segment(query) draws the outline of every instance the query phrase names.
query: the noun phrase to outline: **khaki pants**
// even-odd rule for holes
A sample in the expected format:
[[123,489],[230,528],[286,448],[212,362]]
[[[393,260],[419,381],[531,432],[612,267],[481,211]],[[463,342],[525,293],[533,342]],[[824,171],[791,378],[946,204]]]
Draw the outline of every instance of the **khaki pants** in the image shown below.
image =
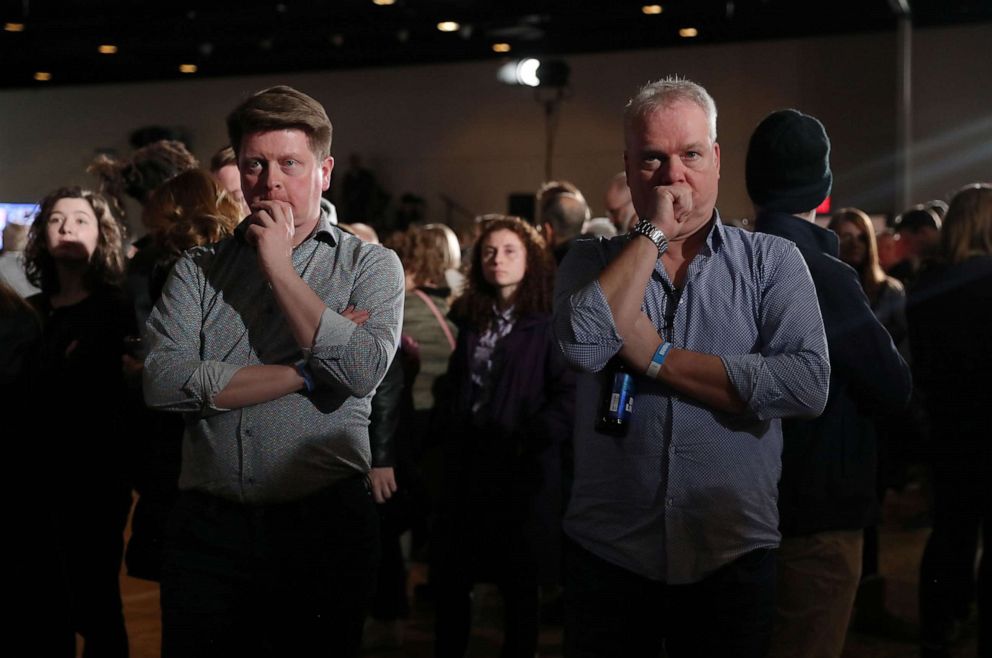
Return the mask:
[[863,530],[823,532],[808,536],[783,538],[779,551],[775,614],[770,658],[837,658],[841,655],[860,577],[863,540]]

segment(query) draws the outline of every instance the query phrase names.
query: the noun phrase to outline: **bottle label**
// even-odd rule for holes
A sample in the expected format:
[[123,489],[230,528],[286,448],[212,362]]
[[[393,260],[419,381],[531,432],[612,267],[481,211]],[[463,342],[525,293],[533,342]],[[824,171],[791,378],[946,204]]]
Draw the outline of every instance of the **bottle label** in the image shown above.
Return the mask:
[[609,408],[609,416],[613,419],[620,422],[627,422],[633,409],[634,387],[634,379],[629,373],[619,372],[614,375]]

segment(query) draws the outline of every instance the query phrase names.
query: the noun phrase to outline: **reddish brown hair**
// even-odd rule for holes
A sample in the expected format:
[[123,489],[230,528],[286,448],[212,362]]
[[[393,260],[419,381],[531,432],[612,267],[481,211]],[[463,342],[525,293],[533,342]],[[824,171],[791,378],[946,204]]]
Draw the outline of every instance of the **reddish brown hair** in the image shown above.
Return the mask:
[[492,215],[481,224],[481,232],[472,249],[465,290],[452,306],[451,315],[457,322],[467,324],[480,333],[488,329],[493,319],[493,306],[498,300],[498,290],[484,278],[482,263],[482,244],[491,233],[501,230],[509,230],[518,236],[523,244],[527,254],[525,274],[511,300],[517,317],[534,313],[547,313],[551,311],[555,263],[542,238],[535,228],[520,218],[510,216]]

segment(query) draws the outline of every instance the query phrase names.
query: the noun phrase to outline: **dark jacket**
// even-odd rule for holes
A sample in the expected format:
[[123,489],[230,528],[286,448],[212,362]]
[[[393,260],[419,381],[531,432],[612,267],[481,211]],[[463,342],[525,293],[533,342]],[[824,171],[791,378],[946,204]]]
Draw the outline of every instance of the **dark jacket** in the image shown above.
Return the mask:
[[379,384],[371,401],[369,436],[371,455],[371,467],[396,467],[397,455],[396,435],[402,410],[404,387],[404,372],[402,366],[403,356],[399,351],[395,356],[383,380]]
[[883,326],[876,320],[855,271],[838,259],[838,239],[834,233],[785,213],[763,213],[756,219],[756,230],[789,239],[797,245],[809,268],[816,290],[827,338],[831,368],[828,402],[824,411],[817,419],[783,419],[783,470],[779,488],[780,529],[786,537],[832,530],[857,530],[873,524],[878,520],[878,504],[875,486],[876,472],[876,443],[873,416],[883,412],[897,412],[907,405],[912,389],[910,371]]
[[518,534],[525,554],[499,556],[501,541],[489,542],[493,555],[476,556],[481,562],[501,560],[523,560],[536,567],[541,579],[549,583],[557,579],[563,507],[562,476],[563,446],[571,440],[576,382],[553,338],[550,314],[519,317],[508,335],[499,341],[493,353],[492,387],[487,410],[472,417],[471,357],[481,335],[467,326],[460,327],[457,343],[450,361],[443,394],[437,410],[443,418],[438,425],[444,447],[445,460],[441,512],[450,521],[449,537],[467,532],[497,538]]
[[992,451],[992,433],[987,426],[992,394],[988,384],[992,365],[992,256],[980,256],[952,266],[935,266],[923,271],[916,286],[910,290],[907,302],[907,317],[914,372],[930,415],[934,456],[987,457]]

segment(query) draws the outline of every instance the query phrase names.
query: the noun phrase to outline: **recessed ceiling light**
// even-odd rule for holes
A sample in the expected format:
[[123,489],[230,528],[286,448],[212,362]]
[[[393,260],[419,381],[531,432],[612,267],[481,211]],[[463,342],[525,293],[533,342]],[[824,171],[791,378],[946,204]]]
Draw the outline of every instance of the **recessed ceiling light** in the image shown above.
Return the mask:
[[649,15],[657,15],[662,13],[663,9],[661,5],[644,5],[641,9],[644,14]]
[[39,71],[34,74],[34,79],[37,81],[48,81],[52,79],[52,74],[49,72]]
[[683,28],[679,30],[679,34],[681,37],[688,38],[696,37],[698,34],[698,29],[691,27],[687,28]]
[[118,51],[118,46],[111,44],[103,44],[98,47],[99,53],[104,54],[116,54]]
[[492,50],[497,53],[505,53],[510,52],[511,48],[510,44],[506,43],[494,43],[492,46]]
[[389,6],[395,4],[395,0],[372,0],[374,5],[381,6]]
[[443,32],[454,32],[460,29],[459,23],[452,21],[444,21],[437,24],[437,29]]
[[181,73],[190,74],[196,73],[198,69],[197,65],[193,64],[182,64],[179,66],[179,70]]
[[8,32],[20,32],[24,31],[25,27],[24,23],[11,22],[7,22],[4,26],[4,30]]

